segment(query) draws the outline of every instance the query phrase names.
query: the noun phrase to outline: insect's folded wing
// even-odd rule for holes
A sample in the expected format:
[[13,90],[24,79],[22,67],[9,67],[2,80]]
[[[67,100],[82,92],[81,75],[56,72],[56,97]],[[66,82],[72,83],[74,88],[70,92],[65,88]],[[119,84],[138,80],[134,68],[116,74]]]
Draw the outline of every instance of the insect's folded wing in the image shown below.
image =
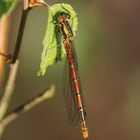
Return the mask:
[[74,126],[78,123],[80,118],[79,113],[77,106],[76,96],[72,82],[71,76],[70,74],[69,67],[67,63],[67,60],[65,64],[64,80],[64,86],[63,90],[65,103],[66,114],[67,116],[67,120],[69,124]]

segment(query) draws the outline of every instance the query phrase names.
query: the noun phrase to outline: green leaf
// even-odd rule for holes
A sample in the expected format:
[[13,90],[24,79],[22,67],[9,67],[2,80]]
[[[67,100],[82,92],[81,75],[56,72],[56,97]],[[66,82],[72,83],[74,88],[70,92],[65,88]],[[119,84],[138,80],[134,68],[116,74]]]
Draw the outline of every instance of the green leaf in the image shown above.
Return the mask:
[[5,14],[6,14],[10,12],[11,12],[15,5],[17,1],[18,0],[0,0],[0,18]]
[[74,36],[76,35],[76,31],[78,30],[78,21],[76,12],[74,10],[71,5],[62,3],[63,4],[56,4],[50,7],[49,8],[48,17],[47,28],[45,36],[43,42],[43,46],[44,46],[41,58],[40,70],[37,75],[40,76],[45,74],[46,70],[47,67],[52,65],[56,63],[57,61],[62,60],[62,59],[65,55],[65,52],[61,37],[60,36],[57,30],[55,23],[56,19],[55,18],[57,13],[60,12],[70,12],[71,16],[69,23],[73,32]]

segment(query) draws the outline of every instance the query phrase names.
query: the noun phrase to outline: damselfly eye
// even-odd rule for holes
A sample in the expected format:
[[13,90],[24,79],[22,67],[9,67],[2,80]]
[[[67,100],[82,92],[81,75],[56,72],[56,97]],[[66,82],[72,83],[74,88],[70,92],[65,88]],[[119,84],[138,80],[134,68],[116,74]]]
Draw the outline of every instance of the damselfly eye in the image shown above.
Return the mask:
[[59,15],[61,16],[58,16],[58,19],[57,19],[59,23],[62,23],[64,19],[63,20],[63,16]]

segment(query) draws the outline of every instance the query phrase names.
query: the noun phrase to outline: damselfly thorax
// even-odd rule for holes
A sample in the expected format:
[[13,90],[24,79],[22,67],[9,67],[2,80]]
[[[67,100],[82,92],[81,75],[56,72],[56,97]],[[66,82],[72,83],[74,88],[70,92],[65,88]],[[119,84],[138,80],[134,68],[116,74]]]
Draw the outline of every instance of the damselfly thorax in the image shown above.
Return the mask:
[[64,44],[65,42],[69,43],[67,42],[72,41],[74,40],[74,36],[69,26],[69,25],[68,21],[71,17],[69,13],[64,13],[64,12],[60,14],[57,19],[58,21],[59,31],[61,32]]

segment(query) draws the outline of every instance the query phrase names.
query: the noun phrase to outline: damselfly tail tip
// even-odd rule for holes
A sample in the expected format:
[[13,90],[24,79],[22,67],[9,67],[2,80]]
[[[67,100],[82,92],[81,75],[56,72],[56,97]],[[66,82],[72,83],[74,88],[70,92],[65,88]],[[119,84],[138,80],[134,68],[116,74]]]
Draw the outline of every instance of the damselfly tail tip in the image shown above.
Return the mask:
[[83,127],[82,128],[82,132],[83,136],[85,139],[89,137],[89,135],[88,128],[86,127],[87,128]]

